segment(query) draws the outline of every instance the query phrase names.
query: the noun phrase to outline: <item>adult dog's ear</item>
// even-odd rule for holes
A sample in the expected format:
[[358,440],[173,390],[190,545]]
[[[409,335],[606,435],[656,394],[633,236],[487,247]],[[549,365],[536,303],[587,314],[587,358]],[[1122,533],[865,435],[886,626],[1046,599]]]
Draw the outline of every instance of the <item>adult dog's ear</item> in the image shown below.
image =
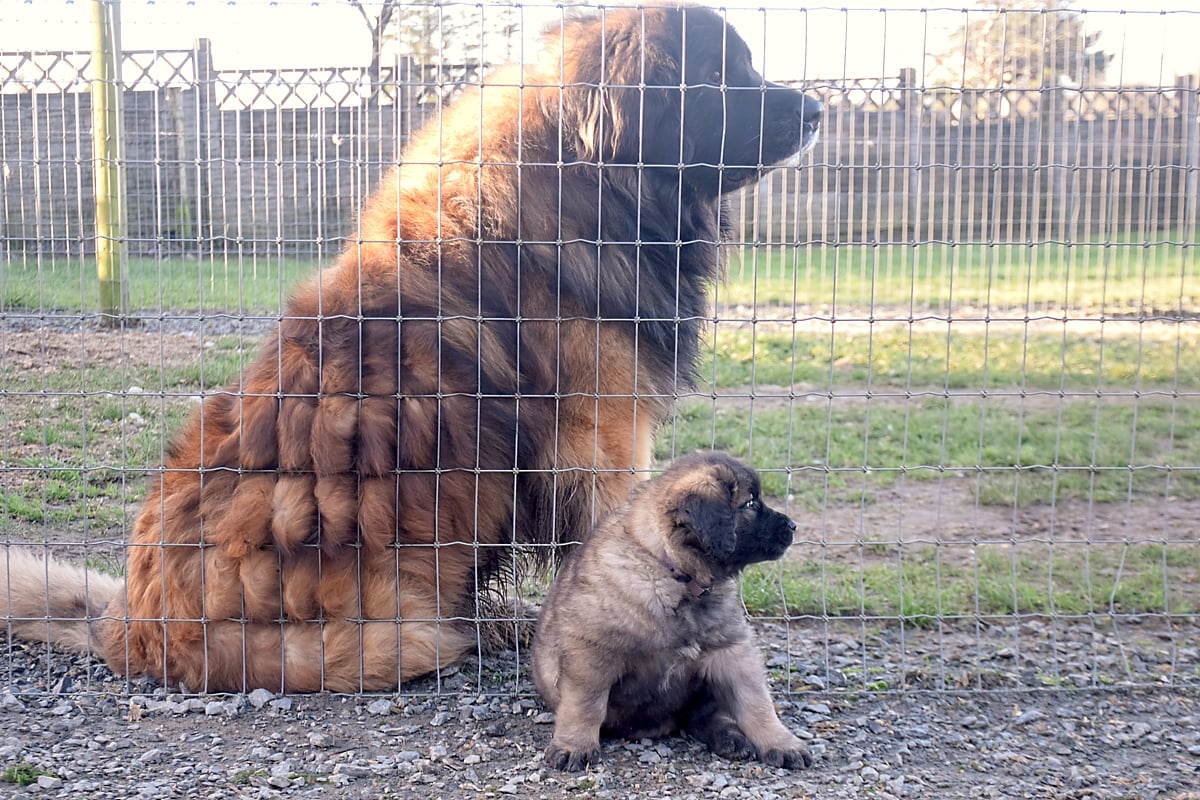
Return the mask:
[[673,512],[675,528],[684,530],[686,543],[696,547],[716,559],[723,561],[731,557],[736,548],[735,519],[733,510],[727,498],[714,495],[711,490],[693,490],[683,496]]
[[[560,35],[572,39],[572,47],[564,54],[562,64],[561,119],[564,144],[573,148],[580,160],[626,164],[653,163],[660,159],[649,157],[645,150],[663,145],[655,139],[663,136],[663,130],[669,130],[670,109],[674,106],[675,130],[678,126],[678,91],[667,88],[680,84],[680,66],[667,43],[656,41],[641,20],[641,15],[652,11],[610,11],[605,16],[568,22]],[[545,107],[548,116],[553,119],[560,109]]]

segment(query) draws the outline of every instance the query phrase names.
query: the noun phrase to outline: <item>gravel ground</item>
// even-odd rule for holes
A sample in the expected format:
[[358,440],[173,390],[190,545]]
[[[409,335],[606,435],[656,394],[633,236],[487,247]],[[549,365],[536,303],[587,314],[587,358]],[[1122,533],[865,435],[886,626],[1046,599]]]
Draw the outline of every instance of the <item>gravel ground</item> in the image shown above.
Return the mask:
[[107,798],[323,797],[328,798],[754,798],[1168,798],[1200,800],[1200,665],[1197,629],[1128,620],[1117,626],[1028,622],[1012,627],[926,630],[806,629],[797,624],[757,624],[784,723],[806,739],[817,758],[811,770],[795,773],[714,758],[695,742],[677,736],[655,741],[605,743],[602,767],[575,776],[547,770],[541,762],[553,718],[536,699],[513,651],[493,655],[408,686],[397,696],[277,696],[261,690],[238,696],[171,693],[148,682],[128,683],[95,664],[12,643],[0,672],[0,768],[45,771],[26,789],[0,782],[0,796]]

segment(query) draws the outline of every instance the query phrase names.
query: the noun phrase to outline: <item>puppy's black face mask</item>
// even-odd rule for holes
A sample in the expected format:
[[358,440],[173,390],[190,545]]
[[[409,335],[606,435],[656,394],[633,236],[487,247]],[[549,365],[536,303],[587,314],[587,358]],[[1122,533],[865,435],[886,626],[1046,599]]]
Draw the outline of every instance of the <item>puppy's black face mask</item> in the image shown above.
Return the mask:
[[757,496],[737,511],[738,523],[735,529],[735,547],[731,558],[727,563],[735,568],[740,569],[750,564],[781,558],[792,542],[796,524],[787,515],[767,507]]
[[796,525],[789,517],[765,505],[760,498],[757,480],[749,482],[749,491],[736,489],[736,485],[728,486],[729,491],[722,496],[700,491],[685,498],[676,513],[678,526],[684,530],[686,544],[703,553],[716,575],[732,576],[748,565],[780,558],[791,544]]

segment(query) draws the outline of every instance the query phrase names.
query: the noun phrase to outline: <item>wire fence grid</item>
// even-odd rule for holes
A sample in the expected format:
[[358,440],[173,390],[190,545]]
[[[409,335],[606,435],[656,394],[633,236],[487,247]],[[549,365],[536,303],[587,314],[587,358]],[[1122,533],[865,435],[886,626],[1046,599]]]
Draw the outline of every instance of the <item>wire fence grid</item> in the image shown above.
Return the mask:
[[[1200,371],[1190,349],[1199,343],[1200,94],[1196,75],[1161,74],[1154,85],[1123,81],[1133,50],[1146,48],[1136,15],[1088,11],[779,9],[725,13],[768,66],[767,77],[819,97],[826,111],[815,150],[731,197],[727,276],[715,289],[694,392],[681,392],[655,443],[655,468],[692,449],[716,448],[746,459],[762,472],[765,493],[799,523],[795,543],[782,562],[749,569],[741,582],[746,605],[763,632],[769,668],[788,690],[904,691],[1193,686],[1200,684]],[[494,53],[520,57],[511,40],[565,12],[535,5],[501,6],[505,25],[470,15],[476,6],[430,5],[443,22],[460,11],[467,21],[439,38],[439,53],[384,57],[382,66],[331,67],[314,51],[311,67],[265,68],[223,57],[219,37],[181,49],[125,49],[120,74],[129,311],[115,326],[98,306],[91,91],[95,55],[84,50],[20,50],[0,36],[0,537],[115,576],[123,572],[123,544],[174,437],[204,398],[229,388],[280,323],[293,288],[356,241],[355,215],[423,124],[439,125],[448,104],[492,73]],[[811,58],[786,60],[770,30],[790,31],[812,51],[819,36],[884,53],[897,36],[924,42],[912,62],[855,76]],[[70,657],[9,637],[0,668],[12,692],[50,692]],[[506,687],[529,692],[524,646],[470,663],[508,676]],[[1196,13],[1164,12],[1154,31],[1196,24]],[[510,621],[530,620],[523,606],[510,606]],[[75,688],[97,682],[95,667]],[[539,586],[520,587],[536,604]]]

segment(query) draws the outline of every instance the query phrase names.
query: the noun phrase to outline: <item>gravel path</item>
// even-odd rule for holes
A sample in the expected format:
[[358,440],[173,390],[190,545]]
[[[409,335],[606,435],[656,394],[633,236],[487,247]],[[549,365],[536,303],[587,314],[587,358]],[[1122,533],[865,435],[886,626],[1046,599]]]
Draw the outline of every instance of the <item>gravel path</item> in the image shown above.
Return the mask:
[[0,769],[46,772],[26,789],[0,782],[0,796],[135,798],[319,797],[326,798],[713,798],[1168,798],[1200,800],[1200,662],[1196,627],[1160,628],[1149,622],[1111,626],[1026,623],[1016,626],[961,631],[830,629],[760,623],[758,629],[784,722],[808,740],[817,760],[809,771],[795,773],[714,758],[695,742],[677,737],[654,741],[605,743],[603,766],[577,776],[548,771],[541,760],[553,719],[535,698],[513,652],[470,661],[435,680],[416,681],[399,696],[276,696],[262,690],[237,696],[184,695],[116,678],[103,667],[13,642],[0,670]]

